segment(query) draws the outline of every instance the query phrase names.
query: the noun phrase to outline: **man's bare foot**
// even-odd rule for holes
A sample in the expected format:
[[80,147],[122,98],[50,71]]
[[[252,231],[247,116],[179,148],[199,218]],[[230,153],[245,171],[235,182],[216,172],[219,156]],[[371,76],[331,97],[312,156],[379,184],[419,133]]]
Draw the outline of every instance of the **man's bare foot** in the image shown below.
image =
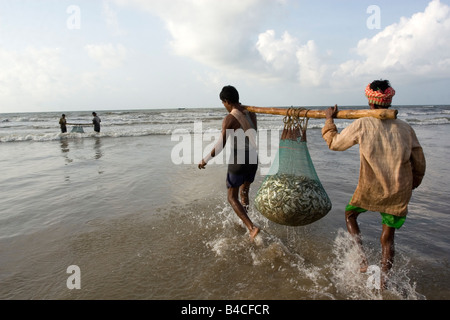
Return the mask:
[[250,232],[250,236],[252,240],[254,239],[259,232],[261,230],[258,227],[254,226]]
[[388,280],[387,274],[386,273],[382,271],[381,273],[380,282],[380,289],[382,290],[386,290],[388,286],[387,284]]

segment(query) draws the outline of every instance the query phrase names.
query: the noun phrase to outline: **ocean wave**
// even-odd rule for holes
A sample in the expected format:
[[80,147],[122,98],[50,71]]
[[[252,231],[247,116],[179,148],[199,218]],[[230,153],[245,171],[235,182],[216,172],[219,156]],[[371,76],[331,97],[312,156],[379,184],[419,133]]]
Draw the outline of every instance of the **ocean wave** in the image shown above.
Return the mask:
[[[81,139],[96,136],[114,138],[153,135],[169,135],[179,129],[192,134],[197,123],[201,122],[201,129],[203,133],[217,132],[221,130],[222,121],[227,114],[226,110],[219,108],[217,109],[195,109],[173,110],[166,109],[152,110],[116,110],[99,112],[102,122],[102,132],[98,134],[93,132],[90,112],[83,111],[73,112],[65,112],[69,123],[83,123],[89,128],[85,128],[85,133],[73,133],[61,134],[58,123],[61,112],[55,112],[0,114],[0,142],[41,141],[48,141],[57,140],[63,137],[69,139]],[[433,106],[410,106],[398,107],[398,118],[405,121],[413,126],[444,125],[450,125],[450,106]],[[283,116],[268,114],[258,114],[258,130],[283,130]],[[310,118],[307,129],[312,130],[319,130],[323,127],[325,119],[316,119]],[[335,124],[340,131],[354,120],[336,119]],[[70,124],[67,130],[71,130]]]
[[419,119],[411,118],[413,119],[408,119],[407,122],[412,125],[441,125],[450,124],[450,117],[439,117],[441,118],[437,118],[422,120],[424,119]]
[[170,135],[171,132],[150,132],[115,132],[97,133],[93,132],[87,133],[58,133],[36,134],[12,135],[6,135],[0,136],[0,142],[6,143],[9,142],[23,142],[28,141],[41,142],[56,141],[64,139],[74,140],[92,138],[96,138],[100,137],[105,138],[133,137],[156,135]]
[[[42,133],[37,130],[37,132],[20,132],[10,133],[0,132],[0,143],[30,141],[40,142],[49,141],[56,141],[62,139],[81,139],[97,137],[112,138],[133,137],[157,135],[190,134],[199,133],[193,123],[181,126],[174,126],[174,124],[163,124],[157,127],[153,126],[142,126],[136,127],[123,125],[107,126],[100,134],[92,131],[82,133],[70,132],[66,133],[54,132],[46,132]],[[407,122],[413,126],[446,125],[450,124],[450,117],[437,118],[425,120],[417,119],[408,119]],[[284,124],[273,121],[259,125],[258,131],[271,130],[275,130],[281,132]],[[204,124],[201,130],[202,134],[220,133],[220,126],[211,125],[206,127]],[[322,130],[324,121],[311,122],[308,125],[307,130]],[[335,123],[339,131],[348,126],[350,121],[346,120],[342,121],[336,120]],[[50,130],[55,128],[46,126],[41,128],[34,129],[43,129]],[[116,129],[121,127],[123,130]]]

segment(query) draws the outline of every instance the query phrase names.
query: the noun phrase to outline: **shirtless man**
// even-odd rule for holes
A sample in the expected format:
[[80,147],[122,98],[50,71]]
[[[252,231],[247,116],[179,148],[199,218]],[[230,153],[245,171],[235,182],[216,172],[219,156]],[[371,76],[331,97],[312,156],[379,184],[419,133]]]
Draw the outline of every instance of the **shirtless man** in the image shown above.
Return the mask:
[[[245,139],[245,161],[239,161],[239,152],[238,147],[239,143],[235,139],[234,148],[234,161],[228,165],[228,169],[226,182],[227,188],[227,197],[229,202],[233,209],[248,229],[250,234],[251,239],[254,239],[261,229],[255,226],[248,216],[249,196],[250,185],[254,180],[258,166],[256,151],[256,145],[253,145],[251,135]],[[257,123],[256,114],[249,112],[243,108],[239,102],[239,93],[233,86],[225,86],[220,93],[220,99],[229,113],[223,120],[222,125],[221,137],[210,153],[198,165],[198,169],[204,169],[208,161],[220,153],[225,146],[227,138],[227,131],[242,129],[247,133],[250,128],[255,134],[257,127]],[[239,194],[241,199],[239,200]]]

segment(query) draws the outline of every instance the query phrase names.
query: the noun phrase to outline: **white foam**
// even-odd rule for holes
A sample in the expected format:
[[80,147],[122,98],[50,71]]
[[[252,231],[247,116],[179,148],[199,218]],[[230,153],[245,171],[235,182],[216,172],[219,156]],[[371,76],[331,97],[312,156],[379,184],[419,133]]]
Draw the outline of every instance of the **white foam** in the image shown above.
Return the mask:
[[360,273],[360,253],[349,233],[341,229],[339,229],[333,245],[333,251],[334,257],[328,267],[330,269],[332,282],[337,291],[350,299],[410,299],[414,300],[421,299],[425,299],[425,297],[416,291],[415,283],[411,284],[411,280],[408,276],[409,269],[408,262],[400,253],[396,253],[396,262],[388,277],[388,288],[384,291],[379,290],[380,284],[373,281],[380,281],[379,272],[380,272],[379,259],[380,254],[378,248],[363,247],[369,263],[369,268],[367,273]]

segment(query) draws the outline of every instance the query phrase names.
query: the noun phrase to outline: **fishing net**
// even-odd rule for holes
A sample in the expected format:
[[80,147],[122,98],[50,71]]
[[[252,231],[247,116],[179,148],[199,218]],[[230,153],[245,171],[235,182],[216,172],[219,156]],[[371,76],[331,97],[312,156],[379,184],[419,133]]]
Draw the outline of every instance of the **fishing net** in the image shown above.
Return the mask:
[[272,165],[257,193],[255,200],[255,206],[260,213],[273,222],[284,225],[293,226],[300,226],[310,224],[324,217],[331,209],[331,202],[318,177],[308,150],[306,138],[306,132],[308,120],[306,116],[301,119],[296,116],[285,116],[284,121],[284,128],[281,137],[278,152]]
[[84,133],[83,127],[79,125],[74,125],[71,131],[73,133]]

